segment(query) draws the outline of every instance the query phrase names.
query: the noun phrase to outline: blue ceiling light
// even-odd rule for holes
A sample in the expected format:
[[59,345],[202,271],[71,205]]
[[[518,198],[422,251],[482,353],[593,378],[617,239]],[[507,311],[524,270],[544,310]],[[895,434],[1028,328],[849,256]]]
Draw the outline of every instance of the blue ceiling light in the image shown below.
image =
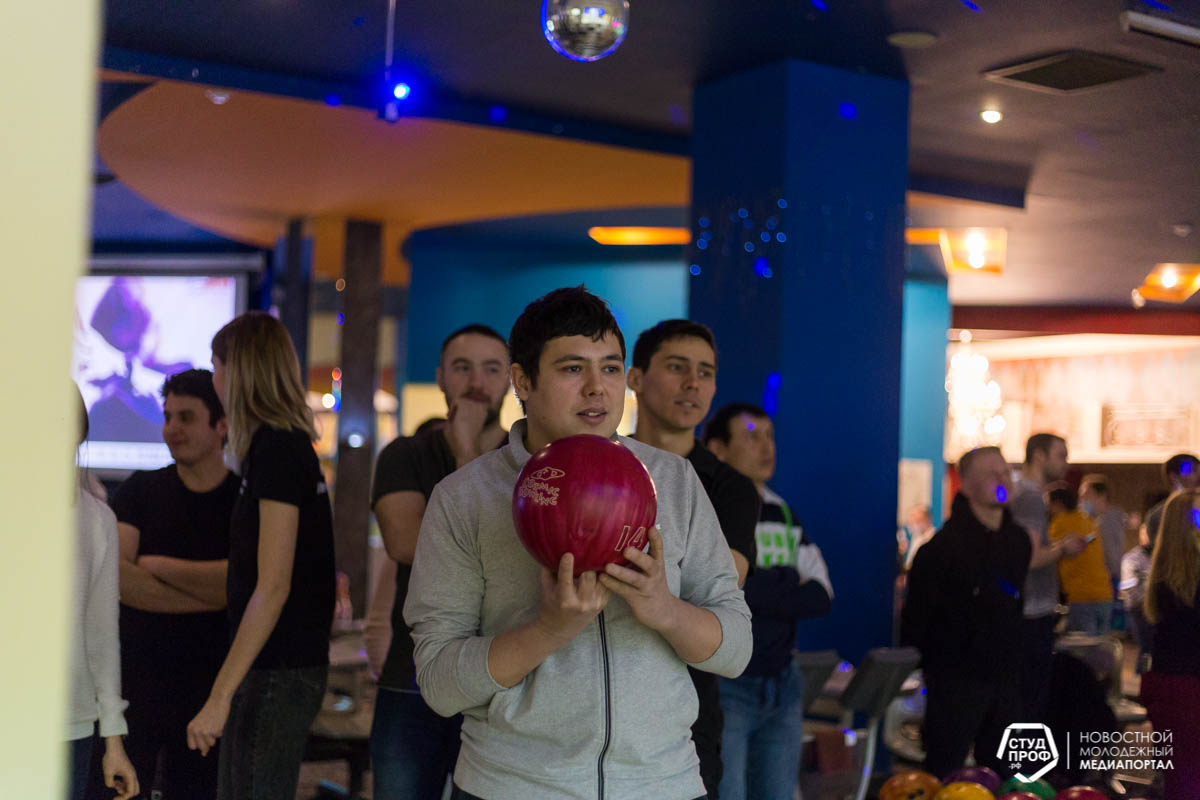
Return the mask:
[[855,104],[848,102],[840,102],[838,108],[838,114],[844,119],[855,119],[858,114],[857,106]]
[[497,123],[503,122],[507,119],[508,113],[505,107],[498,105],[494,105],[489,110],[489,117],[492,122]]
[[339,95],[330,93],[324,98],[324,102],[329,106],[336,107],[341,105],[341,99]]
[[754,260],[754,270],[757,275],[764,278],[770,278],[773,276],[773,272],[770,268],[768,258],[761,256]]
[[962,4],[967,8],[973,12],[978,13],[982,11],[981,7],[971,0],[961,0]]
[[697,276],[701,274],[701,267],[697,264],[692,264],[689,269],[690,275]]
[[411,87],[406,82],[396,82],[392,88],[392,96],[398,100],[405,100],[411,95]]
[[828,6],[824,0],[810,0],[812,6],[817,9],[821,11],[828,11]]

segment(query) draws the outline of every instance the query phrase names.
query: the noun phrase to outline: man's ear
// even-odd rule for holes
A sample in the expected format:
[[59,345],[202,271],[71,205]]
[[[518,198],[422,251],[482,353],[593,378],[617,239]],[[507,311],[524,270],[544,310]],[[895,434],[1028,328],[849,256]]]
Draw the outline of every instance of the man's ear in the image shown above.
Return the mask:
[[642,381],[644,374],[641,368],[634,366],[629,369],[627,373],[627,387],[636,394],[640,392],[642,387]]
[[439,390],[445,393],[445,385],[442,367],[439,365],[436,370],[435,375],[436,384]]
[[713,438],[706,444],[707,448],[721,461],[725,463],[727,454],[727,447],[726,443],[717,438]]
[[519,400],[523,403],[527,402],[529,396],[534,388],[532,381],[520,364],[512,363],[509,369],[511,384]]

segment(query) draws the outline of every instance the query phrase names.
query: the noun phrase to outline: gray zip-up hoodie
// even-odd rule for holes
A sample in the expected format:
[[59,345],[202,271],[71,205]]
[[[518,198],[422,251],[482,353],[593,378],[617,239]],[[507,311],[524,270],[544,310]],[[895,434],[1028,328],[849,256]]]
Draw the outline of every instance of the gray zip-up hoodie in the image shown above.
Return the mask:
[[[530,455],[524,447],[525,422],[514,424],[507,447],[481,456],[441,481],[431,495],[420,532],[404,614],[413,635],[418,684],[427,703],[442,716],[463,712],[462,744],[454,779],[463,790],[489,800],[692,800],[705,794],[689,729],[697,713],[697,699],[685,666],[666,640],[637,621],[623,599],[614,594],[599,617],[516,685],[508,689],[493,680],[486,662],[493,637],[537,618],[540,601],[540,567],[518,540],[512,517],[512,491],[519,473]],[[691,666],[728,677],[740,675],[752,653],[750,614],[737,583],[733,561],[706,493],[687,460],[624,437],[618,439],[647,466],[658,492],[657,525],[663,538],[668,585],[677,596],[718,616],[723,642],[709,659]]]

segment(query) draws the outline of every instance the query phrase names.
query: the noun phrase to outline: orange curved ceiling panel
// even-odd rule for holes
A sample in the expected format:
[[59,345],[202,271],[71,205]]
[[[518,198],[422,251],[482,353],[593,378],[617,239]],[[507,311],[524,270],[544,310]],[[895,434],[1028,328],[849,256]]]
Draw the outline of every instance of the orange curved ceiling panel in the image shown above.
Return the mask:
[[125,102],[106,117],[97,133],[100,157],[120,179],[150,202],[190,222],[236,240],[269,247],[282,235],[289,217],[340,216],[388,221],[409,230],[488,219],[595,209],[688,205],[691,163],[688,158],[461,123],[421,118],[404,118],[392,125],[379,120],[372,111],[242,91],[231,92],[227,103],[213,104],[202,85],[161,81]]

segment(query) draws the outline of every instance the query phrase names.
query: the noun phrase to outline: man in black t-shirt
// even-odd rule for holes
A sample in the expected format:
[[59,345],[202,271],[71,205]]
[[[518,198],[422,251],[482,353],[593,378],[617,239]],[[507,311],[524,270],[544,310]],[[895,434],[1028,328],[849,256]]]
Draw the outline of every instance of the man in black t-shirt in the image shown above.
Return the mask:
[[428,498],[439,481],[474,458],[507,442],[507,433],[499,423],[500,408],[509,386],[508,355],[506,339],[484,325],[469,325],[450,334],[443,344],[436,382],[447,400],[448,420],[444,427],[390,443],[380,452],[375,471],[372,504],[388,555],[397,562],[396,595],[392,618],[392,641],[380,675],[371,740],[374,797],[378,800],[408,800],[412,798],[440,798],[447,775],[452,774],[459,750],[461,717],[443,718],[427,707],[416,686],[413,662],[413,642],[402,615],[417,538]]
[[[637,397],[637,426],[632,438],[686,458],[694,468],[711,501],[732,554],[740,583],[744,582],[755,555],[755,533],[761,499],[751,480],[720,461],[694,437],[696,428],[707,415],[716,389],[716,352],[712,333],[706,326],[687,320],[665,320],[640,334],[633,350],[633,363],[626,381]],[[722,771],[721,746],[723,720],[717,675],[688,668],[699,699],[699,712],[691,731],[700,761],[701,776],[710,800],[717,798]]]
[[120,549],[120,620],[123,696],[129,701],[126,749],[149,795],[160,751],[165,757],[160,788],[170,800],[211,800],[216,792],[217,760],[187,749],[185,732],[188,721],[204,702],[227,650],[226,577],[231,515],[239,483],[221,459],[227,424],[208,370],[190,370],[169,377],[163,386],[164,414],[162,436],[176,462],[160,470],[134,473],[118,489],[112,503],[118,522]]

